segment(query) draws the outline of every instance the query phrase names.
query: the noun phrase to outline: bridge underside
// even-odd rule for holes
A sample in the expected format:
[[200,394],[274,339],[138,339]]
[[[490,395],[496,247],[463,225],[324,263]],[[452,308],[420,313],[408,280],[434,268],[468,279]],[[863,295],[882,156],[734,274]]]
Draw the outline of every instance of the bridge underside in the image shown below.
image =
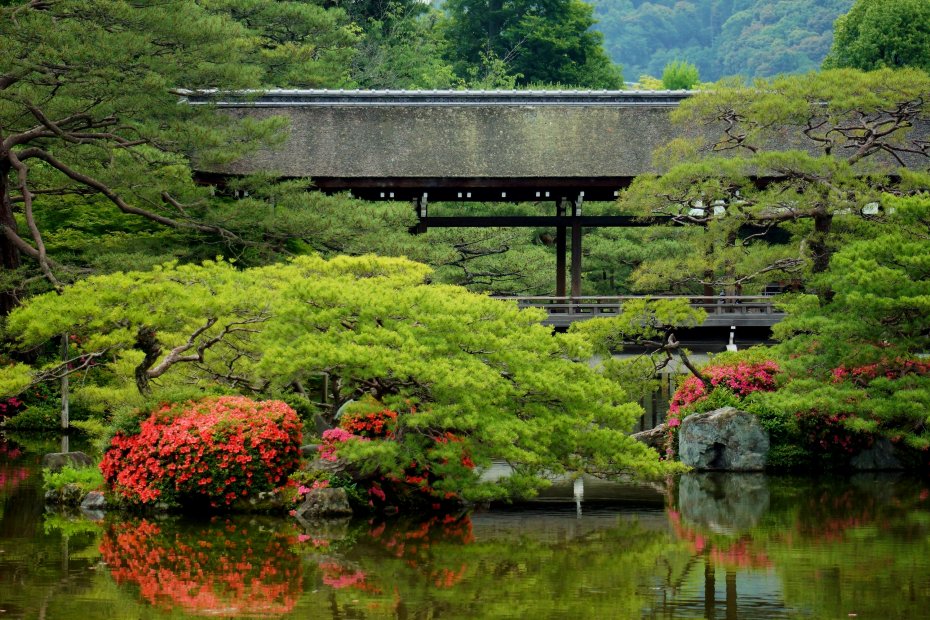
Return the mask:
[[598,177],[583,177],[373,177],[313,177],[313,183],[318,189],[330,193],[348,191],[358,198],[368,200],[412,200],[426,196],[430,202],[472,201],[477,202],[526,202],[556,200],[563,197],[583,195],[586,201],[612,201],[616,199],[620,190],[628,186],[633,178],[624,176]]

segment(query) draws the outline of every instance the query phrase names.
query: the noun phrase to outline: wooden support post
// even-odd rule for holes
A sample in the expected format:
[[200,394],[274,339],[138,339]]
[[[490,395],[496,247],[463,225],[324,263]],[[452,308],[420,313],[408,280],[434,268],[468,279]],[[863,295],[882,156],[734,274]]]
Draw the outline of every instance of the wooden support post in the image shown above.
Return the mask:
[[411,233],[416,234],[421,234],[427,232],[427,225],[424,220],[427,215],[427,194],[424,193],[422,196],[413,198],[412,201],[412,205],[417,218],[417,224],[411,229]]
[[[556,229],[556,297],[562,297],[566,296],[566,227],[560,224]],[[565,199],[562,199],[557,202],[557,216],[565,216]]]
[[581,274],[582,252],[582,228],[579,218],[581,214],[581,197],[570,203],[572,210],[571,216],[572,222],[571,226],[572,230],[571,237],[571,297],[577,297],[581,296]]
[[[70,426],[69,395],[69,376],[65,367],[61,381],[61,429],[66,432]],[[61,334],[61,357],[63,363],[67,362],[69,353],[69,337],[67,333]]]

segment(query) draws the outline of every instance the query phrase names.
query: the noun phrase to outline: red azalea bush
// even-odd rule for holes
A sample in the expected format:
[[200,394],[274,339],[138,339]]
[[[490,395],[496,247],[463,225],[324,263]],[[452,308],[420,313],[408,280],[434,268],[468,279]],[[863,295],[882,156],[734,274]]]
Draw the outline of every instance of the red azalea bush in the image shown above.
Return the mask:
[[883,377],[892,380],[901,378],[907,375],[930,376],[930,362],[921,360],[900,358],[890,359],[884,358],[877,362],[855,367],[841,366],[833,370],[833,382],[838,383],[847,380],[860,387],[865,387],[873,380],[879,377]]
[[118,522],[110,525],[104,533],[100,548],[103,559],[117,584],[138,586],[139,595],[150,604],[164,610],[178,609],[194,615],[232,617],[275,617],[292,612],[301,594],[303,577],[301,560],[291,549],[293,540],[262,528],[240,529],[232,522],[193,529],[180,529],[177,525],[153,523],[144,520]]
[[261,491],[269,491],[285,483],[289,474],[298,468],[301,431],[300,422],[294,410],[281,401],[258,402],[241,396],[226,396],[179,404],[162,406],[141,423],[139,432],[134,434],[117,433],[100,465],[108,485],[119,495],[132,503],[145,504],[158,500],[182,503],[209,503],[212,507],[229,506],[236,500]]
[[[402,475],[376,475],[362,482],[362,491],[367,495],[369,507],[428,502],[437,510],[441,502],[458,499],[455,494],[437,491],[434,487],[444,474],[456,468],[474,469],[475,465],[461,438],[450,432],[439,433],[422,435],[422,458],[411,461],[403,470]],[[321,444],[318,448],[320,459],[333,462],[339,459],[339,451],[346,443],[362,441],[394,441],[399,413],[373,401],[360,404],[362,411],[348,412],[341,417],[338,427],[324,431]],[[416,409],[411,407],[410,415],[416,414]]]

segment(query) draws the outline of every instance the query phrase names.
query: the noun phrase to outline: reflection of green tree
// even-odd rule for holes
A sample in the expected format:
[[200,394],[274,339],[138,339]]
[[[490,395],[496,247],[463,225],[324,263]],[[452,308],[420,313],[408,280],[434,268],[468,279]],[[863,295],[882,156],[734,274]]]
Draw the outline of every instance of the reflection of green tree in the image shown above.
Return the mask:
[[[411,617],[494,618],[603,617],[638,617],[652,595],[653,579],[674,584],[680,577],[690,557],[683,544],[671,540],[666,532],[647,529],[635,521],[624,522],[619,520],[574,539],[544,540],[529,532],[497,538],[473,540],[468,518],[443,523],[440,518],[420,525],[401,522],[375,526],[358,537],[358,543],[340,553],[325,552],[319,556],[310,556],[321,569],[321,584],[331,586],[318,596],[332,596],[333,617],[404,615]],[[333,564],[344,566],[341,582],[334,579]]]

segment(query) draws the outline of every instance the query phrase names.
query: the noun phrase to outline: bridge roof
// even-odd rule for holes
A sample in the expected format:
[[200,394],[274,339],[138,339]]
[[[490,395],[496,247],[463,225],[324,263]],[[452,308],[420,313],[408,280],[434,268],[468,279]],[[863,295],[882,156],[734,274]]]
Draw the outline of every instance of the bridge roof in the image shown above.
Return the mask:
[[565,105],[634,106],[638,105],[661,106],[676,106],[683,99],[691,95],[693,91],[679,90],[518,90],[341,90],[319,89],[271,89],[262,91],[217,91],[213,90],[183,91],[185,102],[196,105],[210,104],[225,107],[275,107],[324,105],[369,106],[392,105],[413,106],[422,105]]
[[277,115],[288,118],[291,130],[285,143],[225,167],[204,171],[216,174],[245,174],[261,171],[288,177],[311,177],[320,188],[331,191],[348,190],[363,198],[400,200],[428,194],[430,200],[519,200],[554,199],[584,192],[586,200],[609,200],[635,176],[652,170],[652,151],[683,132],[669,123],[669,111],[691,94],[686,91],[503,91],[273,90],[230,92],[202,91],[185,93],[188,104],[215,105],[231,116],[261,118]]

